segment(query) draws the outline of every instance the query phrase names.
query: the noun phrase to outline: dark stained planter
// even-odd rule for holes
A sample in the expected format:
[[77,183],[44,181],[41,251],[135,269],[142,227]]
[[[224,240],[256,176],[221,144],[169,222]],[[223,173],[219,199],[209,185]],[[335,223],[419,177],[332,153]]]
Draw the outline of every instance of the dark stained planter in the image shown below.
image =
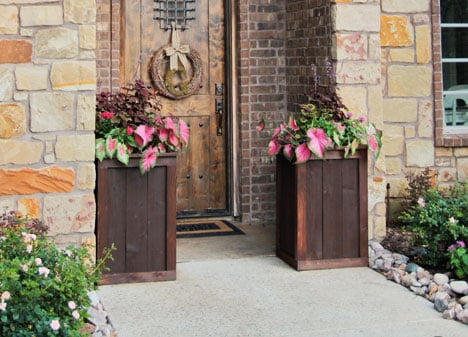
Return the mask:
[[107,159],[102,162],[97,162],[97,188],[96,192],[97,204],[97,257],[101,257],[104,249],[114,244],[116,248],[112,253],[114,260],[107,263],[111,270],[103,273],[100,284],[140,282],[176,280],[176,153],[161,155],[157,161],[157,166],[144,175],[139,174],[139,157],[132,157],[128,166],[124,166],[116,160]]
[[343,160],[343,151],[339,150],[326,151],[326,159],[314,159],[302,164],[294,165],[281,156],[277,156],[276,173],[277,200],[276,255],[298,270],[323,269],[345,267],[368,266],[368,234],[367,221],[368,217],[367,184],[367,148],[360,148],[355,154]]

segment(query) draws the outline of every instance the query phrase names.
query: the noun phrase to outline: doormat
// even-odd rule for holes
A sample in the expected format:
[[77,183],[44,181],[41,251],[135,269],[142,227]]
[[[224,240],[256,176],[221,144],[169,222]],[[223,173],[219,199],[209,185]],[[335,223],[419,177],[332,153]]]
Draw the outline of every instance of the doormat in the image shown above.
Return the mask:
[[192,221],[188,222],[178,223],[176,227],[176,237],[180,238],[207,237],[212,236],[240,235],[245,234],[245,233],[230,222],[223,220],[204,220],[202,221]]

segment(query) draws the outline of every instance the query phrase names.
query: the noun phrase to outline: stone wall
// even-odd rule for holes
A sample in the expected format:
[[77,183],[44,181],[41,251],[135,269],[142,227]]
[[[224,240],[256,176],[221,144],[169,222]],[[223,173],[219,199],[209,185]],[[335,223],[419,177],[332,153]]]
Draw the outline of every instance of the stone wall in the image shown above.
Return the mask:
[[96,46],[96,8],[94,0],[75,1],[71,0],[0,0],[0,100],[0,208],[7,208],[44,219],[50,227],[50,234],[57,237],[58,243],[71,243],[94,242],[94,231],[96,210],[94,196],[95,179],[94,158],[94,129],[96,74],[95,52]]
[[468,148],[463,147],[464,143],[457,136],[443,137],[442,130],[441,78],[440,52],[439,0],[381,0],[381,31],[382,57],[383,101],[384,135],[386,170],[387,179],[390,184],[390,193],[393,198],[401,197],[406,183],[405,175],[411,172],[417,172],[426,167],[436,169],[439,173],[438,178],[440,185],[449,185],[457,179],[463,181],[468,173]]

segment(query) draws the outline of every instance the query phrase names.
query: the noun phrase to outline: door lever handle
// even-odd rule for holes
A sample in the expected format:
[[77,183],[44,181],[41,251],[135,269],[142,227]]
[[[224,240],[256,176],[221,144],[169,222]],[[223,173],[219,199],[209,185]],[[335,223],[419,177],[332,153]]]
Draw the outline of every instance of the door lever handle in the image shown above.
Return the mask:
[[222,133],[223,123],[223,99],[217,98],[215,101],[216,110],[217,122],[217,134],[218,136],[222,136],[223,132]]

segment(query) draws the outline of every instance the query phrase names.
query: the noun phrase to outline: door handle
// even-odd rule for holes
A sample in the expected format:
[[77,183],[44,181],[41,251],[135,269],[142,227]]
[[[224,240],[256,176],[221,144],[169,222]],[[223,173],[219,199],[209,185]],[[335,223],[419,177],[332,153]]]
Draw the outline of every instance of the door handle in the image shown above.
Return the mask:
[[222,133],[223,125],[223,99],[217,98],[216,97],[215,104],[216,108],[217,124],[217,134],[218,136],[222,136],[223,132]]

